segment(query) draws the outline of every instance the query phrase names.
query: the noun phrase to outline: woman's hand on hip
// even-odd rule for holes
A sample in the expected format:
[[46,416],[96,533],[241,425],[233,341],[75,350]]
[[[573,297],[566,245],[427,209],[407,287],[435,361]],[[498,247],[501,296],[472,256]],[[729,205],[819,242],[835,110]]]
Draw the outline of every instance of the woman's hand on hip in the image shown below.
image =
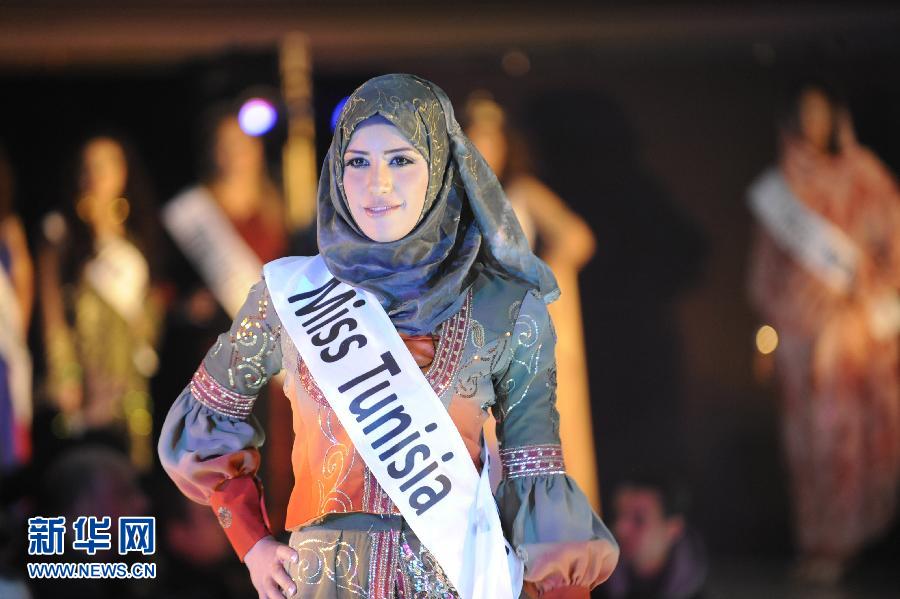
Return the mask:
[[244,561],[250,573],[252,583],[259,594],[260,599],[283,599],[283,597],[291,597],[296,594],[296,587],[288,573],[285,569],[284,562],[297,562],[299,557],[296,551],[287,545],[277,541],[271,536],[266,536],[259,540],[245,555]]

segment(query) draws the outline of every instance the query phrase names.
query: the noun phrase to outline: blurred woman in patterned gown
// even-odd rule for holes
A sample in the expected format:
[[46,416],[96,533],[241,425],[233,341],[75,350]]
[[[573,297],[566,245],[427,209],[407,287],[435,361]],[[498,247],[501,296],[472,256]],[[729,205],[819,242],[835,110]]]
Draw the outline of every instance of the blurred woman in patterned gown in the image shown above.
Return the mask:
[[138,162],[123,142],[107,135],[89,139],[80,149],[75,192],[59,212],[51,212],[43,221],[45,242],[39,256],[39,279],[44,340],[47,360],[47,393],[62,415],[59,429],[69,435],[100,434],[114,445],[127,450],[135,467],[146,473],[152,465],[152,407],[148,379],[156,371],[157,359],[155,350],[163,301],[153,290],[153,274],[148,257],[152,257],[155,238],[153,212]]
[[900,286],[900,194],[895,179],[874,154],[856,142],[846,108],[820,87],[803,88],[783,129],[779,167],[764,174],[751,190],[751,205],[760,223],[752,253],[749,280],[751,301],[764,319],[776,329],[780,340],[774,358],[782,395],[782,435],[790,477],[796,541],[800,552],[799,577],[820,582],[834,582],[867,541],[884,532],[893,517],[900,470],[900,381],[898,377],[898,290]]

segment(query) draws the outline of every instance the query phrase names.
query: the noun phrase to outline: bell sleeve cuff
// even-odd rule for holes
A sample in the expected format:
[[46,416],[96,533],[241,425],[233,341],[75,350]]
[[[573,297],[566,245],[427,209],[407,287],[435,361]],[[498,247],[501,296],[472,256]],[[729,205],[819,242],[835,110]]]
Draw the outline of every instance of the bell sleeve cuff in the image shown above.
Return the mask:
[[263,430],[256,418],[252,415],[243,420],[215,409],[193,397],[190,385],[172,406],[163,425],[158,450],[163,467],[182,492],[192,501],[211,506],[238,556],[242,559],[256,541],[270,533],[270,527],[263,500],[262,487],[256,475],[260,464],[260,447],[265,438]]
[[[606,526],[591,508],[587,499],[574,481],[563,472],[535,473],[513,476],[505,476],[499,485],[496,495],[504,530],[512,545],[525,563],[526,571],[525,578],[544,592],[569,586],[580,587],[588,590],[598,585],[610,576],[618,560],[618,546]],[[549,468],[557,468],[551,459]]]

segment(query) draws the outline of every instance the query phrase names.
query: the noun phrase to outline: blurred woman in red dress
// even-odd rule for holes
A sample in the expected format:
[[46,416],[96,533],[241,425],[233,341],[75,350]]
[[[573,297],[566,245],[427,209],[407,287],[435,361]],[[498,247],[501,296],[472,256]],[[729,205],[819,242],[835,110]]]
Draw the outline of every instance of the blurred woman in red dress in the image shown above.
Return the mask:
[[898,378],[898,290],[900,286],[900,194],[895,179],[872,152],[856,143],[847,111],[823,89],[809,86],[798,96],[792,120],[784,130],[779,166],[762,176],[751,192],[751,204],[761,223],[752,255],[750,274],[751,300],[761,315],[776,329],[780,339],[774,358],[782,394],[783,439],[790,476],[796,541],[800,552],[799,576],[821,582],[834,582],[867,541],[884,532],[893,517],[900,469],[900,382]]

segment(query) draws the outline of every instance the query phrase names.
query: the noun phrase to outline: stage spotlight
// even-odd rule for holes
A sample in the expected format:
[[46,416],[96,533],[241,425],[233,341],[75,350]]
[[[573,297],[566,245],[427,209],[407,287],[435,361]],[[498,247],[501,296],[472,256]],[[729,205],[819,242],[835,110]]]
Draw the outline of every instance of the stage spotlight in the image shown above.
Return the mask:
[[271,102],[262,98],[252,98],[243,103],[238,114],[239,125],[244,132],[252,136],[259,136],[263,135],[272,129],[277,119],[277,112]]

